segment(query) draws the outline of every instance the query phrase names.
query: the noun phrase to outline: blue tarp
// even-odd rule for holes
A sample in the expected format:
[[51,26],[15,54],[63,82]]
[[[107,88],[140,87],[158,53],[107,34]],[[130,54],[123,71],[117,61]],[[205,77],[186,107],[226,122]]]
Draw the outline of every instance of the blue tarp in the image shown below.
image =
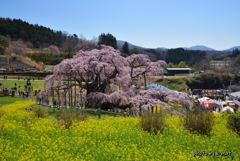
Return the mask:
[[145,88],[151,88],[149,87],[162,89],[166,90],[170,90],[170,89],[164,86],[158,84],[152,83],[150,84]]

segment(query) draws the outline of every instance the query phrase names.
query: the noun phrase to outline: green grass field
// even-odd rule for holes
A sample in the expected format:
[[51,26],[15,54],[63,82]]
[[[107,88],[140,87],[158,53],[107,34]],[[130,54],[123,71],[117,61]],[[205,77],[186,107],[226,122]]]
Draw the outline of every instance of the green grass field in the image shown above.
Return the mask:
[[[182,91],[184,91],[187,87],[185,83],[186,79],[188,79],[188,76],[166,76],[163,82],[161,79],[163,77],[157,77],[147,78],[147,83],[157,83],[167,87],[173,90]],[[21,89],[26,83],[27,82],[22,79],[20,80],[14,79],[10,79],[6,80],[0,79],[0,83],[5,84],[3,85],[9,88],[14,87],[14,83],[17,83],[17,86],[21,85]],[[35,90],[39,90],[37,89],[43,90],[44,82],[44,80],[33,80],[35,81],[31,81],[32,85],[34,89]],[[143,83],[143,80],[142,81]]]
[[[26,81],[22,80],[24,79],[19,80],[15,79],[9,79],[5,80],[1,79],[0,82],[1,83],[8,88],[11,88],[15,86],[15,82],[17,84],[17,88],[19,85],[21,89],[23,89],[25,84],[26,84]],[[31,85],[33,86],[33,90],[43,90],[44,84],[44,80],[33,80],[35,81],[31,81]]]
[[45,69],[47,69],[51,71],[53,71],[54,67],[53,65],[45,65]]
[[14,102],[24,100],[22,98],[16,97],[6,96],[4,97],[0,97],[0,107],[4,105],[14,103]]

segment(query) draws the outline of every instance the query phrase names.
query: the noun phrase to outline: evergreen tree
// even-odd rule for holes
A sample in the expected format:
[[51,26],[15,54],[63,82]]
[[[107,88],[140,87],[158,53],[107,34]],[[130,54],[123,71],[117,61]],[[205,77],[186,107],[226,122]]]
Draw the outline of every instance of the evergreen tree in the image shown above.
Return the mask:
[[139,52],[137,48],[135,47],[129,51],[130,55],[135,54],[139,54]]
[[123,46],[122,47],[123,54],[124,53],[128,55],[129,55],[129,49],[128,42],[125,42]]
[[232,53],[232,57],[237,57],[240,53],[238,49],[237,48],[233,50]]
[[117,40],[116,39],[112,34],[108,33],[107,34],[103,33],[100,35],[99,34],[98,45],[102,45],[102,44],[110,46],[116,49],[117,49]]
[[9,47],[9,43],[7,38],[1,35],[0,36],[0,55],[5,53],[8,47]]

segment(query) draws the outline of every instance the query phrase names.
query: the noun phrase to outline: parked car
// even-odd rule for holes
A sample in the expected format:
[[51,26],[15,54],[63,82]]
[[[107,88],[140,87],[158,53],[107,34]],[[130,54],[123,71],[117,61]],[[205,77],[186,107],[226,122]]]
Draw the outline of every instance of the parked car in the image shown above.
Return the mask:
[[223,93],[221,94],[225,93],[227,93],[225,94],[232,92],[230,90],[222,89],[220,88],[215,91],[218,93]]
[[40,72],[35,68],[30,68],[30,72]]
[[6,72],[6,69],[4,68],[0,68],[0,72]]
[[202,89],[193,89],[192,94],[193,95],[202,95],[203,93]]
[[15,68],[15,72],[25,72],[25,69],[19,68]]
[[46,69],[45,68],[44,72],[47,73],[52,72],[50,70]]

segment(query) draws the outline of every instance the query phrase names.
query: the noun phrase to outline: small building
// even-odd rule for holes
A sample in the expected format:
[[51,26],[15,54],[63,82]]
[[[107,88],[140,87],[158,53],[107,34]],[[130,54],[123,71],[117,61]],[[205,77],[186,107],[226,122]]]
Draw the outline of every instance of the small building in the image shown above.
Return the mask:
[[167,68],[167,73],[170,74],[189,74],[191,69],[189,68]]
[[234,92],[230,93],[230,97],[229,95],[230,99],[231,100],[238,100],[240,97],[240,91],[236,91],[238,92]]

